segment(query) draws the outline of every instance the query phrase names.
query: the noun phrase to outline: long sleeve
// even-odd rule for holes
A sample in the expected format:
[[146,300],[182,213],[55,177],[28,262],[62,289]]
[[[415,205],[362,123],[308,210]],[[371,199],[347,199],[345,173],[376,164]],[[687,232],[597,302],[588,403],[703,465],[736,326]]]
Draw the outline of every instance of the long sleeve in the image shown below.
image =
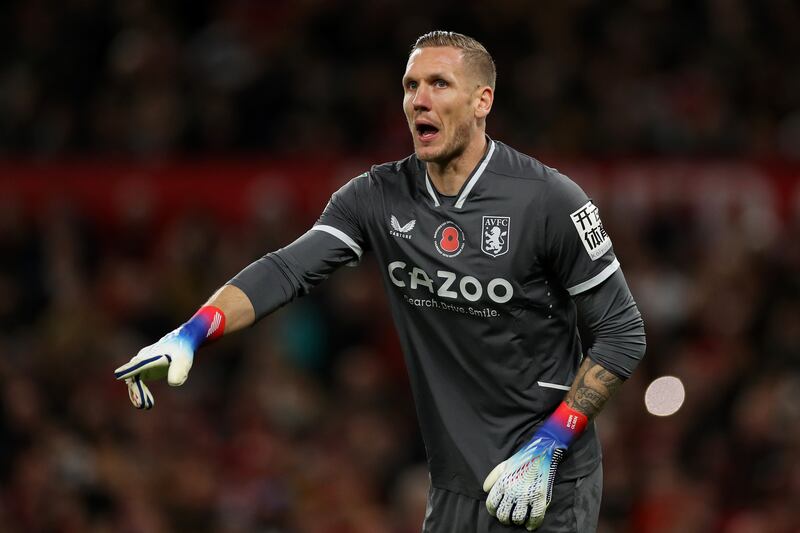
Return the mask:
[[334,194],[317,222],[311,229],[289,245],[266,255],[252,263],[228,282],[243,291],[251,301],[258,319],[291,301],[306,294],[315,286],[324,280],[340,266],[357,264],[368,245],[363,220],[369,209],[366,190],[369,186],[369,174],[363,174],[351,180]]
[[641,315],[631,294],[621,270],[617,270],[611,277],[597,287],[573,296],[579,312],[594,335],[594,341],[587,355],[593,360],[618,376],[625,378],[629,377],[644,355],[646,346],[644,324]]

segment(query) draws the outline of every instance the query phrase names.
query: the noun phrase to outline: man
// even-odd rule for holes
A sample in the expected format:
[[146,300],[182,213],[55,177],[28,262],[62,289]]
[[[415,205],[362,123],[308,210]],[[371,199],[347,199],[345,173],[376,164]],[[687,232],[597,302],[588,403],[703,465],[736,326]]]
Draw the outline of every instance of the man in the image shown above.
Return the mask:
[[[314,227],[290,245],[255,261],[215,293],[192,319],[117,369],[116,377],[127,381],[134,406],[150,409],[155,401],[142,380],[166,377],[172,386],[185,382],[196,349],[206,341],[242,328],[308,291],[341,265],[355,263],[367,249],[377,256],[406,359],[432,478],[423,532],[530,530],[585,533],[596,529],[602,482],[599,442],[591,420],[643,357],[645,342],[641,317],[631,296],[595,206],[577,185],[556,171],[486,136],[484,127],[494,99],[495,73],[493,60],[480,42],[456,33],[435,31],[419,38],[412,49],[403,78],[404,106],[416,153],[402,161],[375,166],[337,191]],[[579,311],[596,339],[584,358],[576,324]]]

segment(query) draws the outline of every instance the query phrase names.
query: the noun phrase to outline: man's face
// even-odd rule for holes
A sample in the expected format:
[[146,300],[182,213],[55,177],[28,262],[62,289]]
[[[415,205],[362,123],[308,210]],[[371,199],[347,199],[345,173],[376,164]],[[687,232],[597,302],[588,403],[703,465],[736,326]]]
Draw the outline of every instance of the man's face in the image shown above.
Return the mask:
[[403,79],[404,93],[403,107],[412,135],[416,154],[422,161],[445,163],[460,155],[474,135],[484,135],[479,126],[476,111],[480,97],[479,85],[475,77],[464,65],[461,50],[451,47],[428,47],[414,50],[410,56]]

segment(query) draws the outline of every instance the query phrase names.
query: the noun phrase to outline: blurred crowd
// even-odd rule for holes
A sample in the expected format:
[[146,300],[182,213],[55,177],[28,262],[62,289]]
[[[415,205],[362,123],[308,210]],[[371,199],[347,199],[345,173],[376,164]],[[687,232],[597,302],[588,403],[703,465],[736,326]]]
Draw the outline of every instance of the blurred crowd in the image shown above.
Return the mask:
[[[429,478],[405,371],[375,264],[340,270],[324,287],[241,333],[201,350],[188,382],[178,390],[155,384],[156,409],[142,413],[130,407],[125,387],[113,380],[113,369],[189,317],[213,291],[247,264],[303,232],[316,215],[274,205],[237,224],[188,208],[164,221],[132,202],[108,219],[98,218],[59,192],[31,211],[4,191],[0,196],[0,531],[76,533],[404,533],[420,531]],[[644,155],[778,158],[789,163],[800,156],[800,6],[792,0],[631,1],[493,2],[296,1],[12,0],[0,4],[0,157],[58,161],[75,156],[134,161],[163,157],[260,153],[314,158],[405,154],[411,149],[400,108],[402,73],[409,48],[418,35],[432,29],[456,29],[484,41],[499,66],[497,98],[488,126],[489,134],[535,155],[583,156]],[[737,186],[711,180],[690,193],[679,190],[657,205],[635,208],[636,185],[625,198],[598,195],[598,204],[646,323],[649,349],[642,365],[597,420],[606,458],[600,533],[800,533],[800,246],[800,197],[792,215],[759,211],[718,201]],[[686,386],[686,403],[676,415],[660,418],[647,414],[642,401],[647,384],[664,373],[678,376]],[[593,196],[601,179],[569,172]]]
[[5,203],[0,211],[0,302],[0,405],[0,532],[286,532],[401,532],[418,530],[423,518],[428,477],[402,362],[381,301],[374,298],[381,290],[375,270],[341,272],[336,284],[262,321],[257,327],[201,350],[189,382],[179,390],[155,384],[155,410],[143,413],[131,408],[124,385],[113,380],[112,371],[138,350],[176,326],[216,288],[246,264],[300,232],[298,227],[252,221],[245,230],[222,229],[210,219],[188,213],[162,229],[135,213],[112,225],[90,221],[71,205],[57,202],[38,220]]
[[[97,221],[69,202],[56,198],[35,214],[12,202],[0,202],[0,497],[0,530],[7,532],[193,532],[404,533],[418,531],[424,514],[428,475],[402,361],[374,263],[340,270],[322,287],[242,333],[225,338],[200,351],[189,381],[179,390],[155,383],[156,408],[141,413],[130,406],[124,386],[112,379],[113,368],[187,318],[213,290],[249,262],[299,235],[315,216],[255,211],[243,225],[228,225],[189,210],[160,225],[144,209],[120,209],[116,220]],[[689,201],[688,195],[639,210],[629,200],[600,195],[597,200],[646,321],[649,351],[644,361],[597,421],[604,446],[605,488],[600,533],[798,533],[800,526],[796,503],[800,498],[800,282],[799,216],[771,223],[742,209]],[[687,402],[677,414],[662,419],[646,413],[642,398],[650,380],[664,374],[676,375],[686,384]]]
[[0,6],[0,153],[23,153],[44,157],[67,152],[150,155],[179,152],[261,151],[303,153],[325,151],[363,152],[409,145],[401,110],[401,78],[410,46],[420,34],[433,29],[451,29],[472,35],[486,44],[499,66],[498,88],[489,133],[515,146],[554,153],[609,154],[746,154],[756,156],[800,157],[800,12],[800,4],[792,0],[631,1],[573,0],[532,3],[526,0],[469,1],[247,0],[171,0],[8,0]]

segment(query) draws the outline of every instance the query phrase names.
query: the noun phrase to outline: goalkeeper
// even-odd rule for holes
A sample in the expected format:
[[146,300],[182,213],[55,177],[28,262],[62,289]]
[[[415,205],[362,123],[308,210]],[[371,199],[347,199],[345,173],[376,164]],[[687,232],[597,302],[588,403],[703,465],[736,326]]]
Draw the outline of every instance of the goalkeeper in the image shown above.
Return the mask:
[[[374,166],[335,192],[315,226],[292,243],[255,261],[216,292],[190,320],[135,356],[114,374],[127,383],[131,401],[137,408],[150,409],[156,404],[147,382],[165,377],[171,386],[184,384],[198,348],[204,343],[247,326],[308,291],[342,265],[355,265],[367,251],[377,258],[406,361],[432,480],[423,532],[494,532],[516,530],[585,533],[596,530],[602,491],[601,452],[592,419],[635,368],[645,350],[643,324],[596,206],[576,184],[564,175],[486,135],[486,123],[494,98],[495,66],[483,45],[461,34],[437,31],[421,36],[412,47],[402,81],[403,107],[413,140],[414,154],[401,161]],[[579,313],[594,335],[594,343],[584,355],[576,327]]]

